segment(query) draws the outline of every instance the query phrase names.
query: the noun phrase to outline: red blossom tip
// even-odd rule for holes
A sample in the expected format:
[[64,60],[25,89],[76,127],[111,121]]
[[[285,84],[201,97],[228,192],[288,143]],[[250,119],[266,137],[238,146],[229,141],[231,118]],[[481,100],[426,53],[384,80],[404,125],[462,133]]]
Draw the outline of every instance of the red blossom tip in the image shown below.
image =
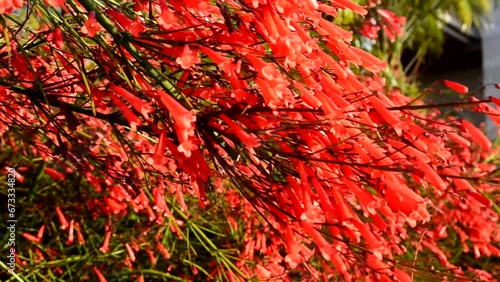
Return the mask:
[[468,87],[464,85],[453,81],[448,80],[444,80],[442,81],[443,85],[460,94],[467,94],[469,91]]

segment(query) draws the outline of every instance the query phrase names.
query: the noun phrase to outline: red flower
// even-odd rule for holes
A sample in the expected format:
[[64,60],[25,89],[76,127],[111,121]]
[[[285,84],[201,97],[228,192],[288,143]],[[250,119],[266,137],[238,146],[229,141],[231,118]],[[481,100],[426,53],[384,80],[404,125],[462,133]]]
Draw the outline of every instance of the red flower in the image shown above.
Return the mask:
[[41,239],[32,235],[28,233],[22,233],[23,238],[24,237],[28,240],[34,243],[38,243],[37,244],[41,242]]
[[436,188],[440,190],[442,190],[446,189],[447,185],[442,179],[439,175],[431,166],[420,159],[417,159],[417,165],[419,169],[421,169],[424,173],[427,181],[428,181]]
[[358,14],[362,15],[366,15],[368,12],[365,8],[364,6],[361,6],[352,1],[348,0],[334,0],[336,1],[332,1],[333,6],[339,7],[339,8],[343,9],[347,8]]
[[65,175],[51,168],[46,167],[44,171],[54,180],[56,181],[59,180],[63,180],[65,179]]
[[157,210],[160,214],[162,214],[166,216],[171,216],[171,213],[166,203],[165,199],[165,195],[163,194],[163,190],[155,187],[152,192],[153,194],[154,201],[154,205],[153,209]]
[[109,243],[111,236],[111,231],[108,230],[106,233],[105,238],[103,244],[99,249],[102,253],[107,253],[109,250]]
[[131,261],[134,262],[136,259],[135,255],[132,249],[128,243],[126,244],[125,245],[126,249]]
[[109,93],[109,96],[113,102],[120,110],[125,118],[128,122],[133,130],[136,130],[137,126],[138,125],[142,124],[142,123],[136,115],[128,107],[122,100],[112,93]]
[[70,223],[69,233],[68,238],[66,244],[68,244],[68,245],[73,243],[74,241],[74,220],[71,220]]
[[363,67],[372,72],[379,72],[385,69],[387,65],[387,63],[386,62],[379,59],[370,53],[358,48],[354,47],[350,49],[360,58]]
[[65,0],[45,0],[45,2],[46,4],[55,8],[63,7],[65,3]]
[[373,21],[373,19],[367,19],[369,20],[365,21],[361,29],[360,28],[360,33],[364,36],[372,40],[374,40],[378,38],[379,36],[380,26],[376,25]]
[[314,228],[312,224],[306,221],[300,221],[301,225],[304,230],[313,240],[320,251],[322,255],[325,260],[330,261],[332,257],[332,253],[334,250],[333,246],[323,237],[319,231]]
[[471,123],[465,120],[462,120],[462,125],[482,149],[486,151],[490,151],[492,147],[492,143],[491,142],[483,133],[483,132],[476,127]]
[[176,59],[176,63],[177,63],[184,69],[188,69],[192,66],[196,64],[199,64],[201,61],[197,53],[198,52],[194,53],[189,47],[189,45],[185,45],[182,53],[181,56]]
[[85,243],[85,240],[81,232],[80,226],[79,223],[75,223],[75,227],[77,234],[77,238],[80,246],[81,245]]
[[460,94],[467,94],[469,90],[467,89],[469,88],[459,83],[448,80],[443,80],[442,83],[447,87]]
[[327,32],[329,36],[348,42],[351,42],[353,37],[352,32],[348,31],[347,31],[336,25],[333,22],[320,18],[319,23],[322,28]]
[[104,202],[106,203],[106,207],[108,211],[114,214],[118,214],[123,211],[126,210],[127,206],[126,203],[120,202],[112,198],[108,197],[103,197]]
[[448,137],[457,143],[466,148],[470,146],[471,144],[469,141],[456,133],[451,131],[447,132]]
[[98,267],[93,267],[93,270],[96,274],[99,280],[99,282],[107,282],[107,281],[100,271],[96,268]]
[[153,112],[154,109],[150,106],[150,104],[141,99],[120,86],[112,85],[111,84],[110,89],[130,103],[131,106],[137,111],[141,113],[146,120],[149,119],[148,114]]
[[87,21],[85,23],[83,27],[82,25],[81,32],[89,36],[90,37],[95,37],[96,34],[101,28],[100,24],[99,24],[95,18],[95,12],[92,11],[89,15],[89,17]]
[[154,153],[152,157],[155,165],[160,165],[162,160],[164,156],[166,145],[166,135],[167,133],[165,129],[161,134],[158,140],[158,142]]
[[147,247],[146,251],[148,254],[148,256],[152,265],[155,265],[156,263],[156,258],[154,254],[149,247]]
[[173,117],[175,121],[174,127],[177,135],[181,144],[178,148],[178,151],[183,153],[187,157],[191,157],[191,151],[197,147],[189,140],[189,137],[194,135],[194,122],[196,121],[196,117],[192,111],[189,111],[185,108],[175,99],[162,90],[157,91],[159,96],[160,100],[165,106]]
[[396,16],[394,12],[389,11],[380,9],[381,10],[377,10],[377,13],[383,18],[382,27],[390,41],[393,42],[395,41],[395,36],[402,36],[404,32],[403,28],[406,22],[406,18],[402,17]]
[[61,227],[64,231],[68,226],[68,223],[64,215],[59,207],[56,207],[56,211],[58,215],[59,220],[61,225]]
[[162,29],[167,30],[168,30],[176,24],[178,20],[177,16],[169,9],[167,4],[164,0],[160,0],[160,4],[161,10],[160,16],[157,19],[158,24]]
[[306,89],[300,82],[294,81],[294,85],[296,89],[297,88],[302,95],[301,97],[304,102],[308,105],[315,109],[321,107],[322,104],[320,100],[313,95],[310,90]]
[[166,260],[170,259],[170,255],[168,251],[161,242],[157,242],[156,246],[158,251],[163,255]]
[[111,17],[115,19],[118,24],[126,31],[130,32],[133,36],[138,37],[139,37],[142,32],[146,31],[146,27],[140,22],[137,20],[138,21],[133,21],[124,15],[116,11],[110,10],[106,11]]
[[56,47],[61,49],[62,48],[64,47],[64,41],[61,29],[58,27],[57,26],[54,30],[54,31],[47,39],[52,41],[53,45],[54,43]]
[[44,231],[45,229],[45,225],[42,225],[42,226],[39,230],[37,234],[37,237],[41,239],[43,236]]
[[258,138],[253,134],[250,134],[246,132],[237,124],[228,117],[223,114],[219,116],[229,127],[232,133],[234,133],[245,145],[248,149],[253,148],[259,147],[260,146],[260,142]]

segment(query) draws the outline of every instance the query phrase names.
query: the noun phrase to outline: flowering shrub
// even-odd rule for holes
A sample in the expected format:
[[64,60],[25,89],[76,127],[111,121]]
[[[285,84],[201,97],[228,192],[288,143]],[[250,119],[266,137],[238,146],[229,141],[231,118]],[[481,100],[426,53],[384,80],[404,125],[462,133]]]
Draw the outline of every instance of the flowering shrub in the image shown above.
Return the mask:
[[[473,253],[476,259],[499,255],[497,174],[492,143],[475,126],[464,120],[440,119],[436,111],[419,112],[441,105],[426,106],[385,85],[385,80],[378,75],[387,64],[366,51],[351,45],[352,34],[325,19],[325,15],[336,17],[338,9],[348,9],[365,16],[366,8],[348,0],[323,2],[283,0],[221,1],[67,1],[33,1],[18,15],[6,15],[13,10],[6,4],[2,20],[3,40],[0,70],[0,131],[6,148],[0,158],[4,166],[17,167],[19,222],[23,243],[17,247],[18,276],[28,280],[80,279],[186,280],[312,280],[355,279],[411,281],[415,276],[492,279],[492,274],[457,259],[455,252]],[[468,89],[447,80],[443,85],[465,95],[463,99],[452,103],[457,107],[469,106],[499,121],[499,109],[467,95]],[[383,32],[400,35],[404,21],[389,11],[380,10]]]

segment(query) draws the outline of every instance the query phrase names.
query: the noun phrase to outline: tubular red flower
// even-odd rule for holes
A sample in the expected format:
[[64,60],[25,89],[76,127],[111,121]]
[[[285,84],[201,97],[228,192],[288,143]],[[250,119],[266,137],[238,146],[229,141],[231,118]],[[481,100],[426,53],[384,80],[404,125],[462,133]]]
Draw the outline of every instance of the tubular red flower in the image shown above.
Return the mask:
[[347,31],[338,26],[333,23],[322,18],[320,18],[319,23],[319,25],[327,31],[329,36],[333,37],[334,38],[342,40],[346,42],[351,42],[353,37],[352,36],[352,32]]
[[38,230],[37,237],[38,238],[42,239],[43,237],[43,236],[45,229],[45,225],[41,225],[43,226]]
[[490,151],[492,147],[492,144],[490,140],[484,135],[482,131],[477,128],[471,123],[465,120],[462,120],[462,125],[482,149],[486,151]]
[[137,21],[133,21],[126,16],[116,11],[109,9],[111,10],[107,10],[107,13],[121,26],[123,30],[130,32],[134,37],[139,37],[141,33],[147,30],[146,28],[141,22]]
[[170,253],[169,253],[161,242],[157,242],[156,246],[157,250],[161,253],[166,260],[170,259]]
[[200,59],[198,56],[197,51],[196,53],[191,50],[189,46],[190,45],[185,45],[182,52],[181,56],[176,59],[176,63],[180,65],[182,69],[188,69],[193,66],[193,65],[198,64],[202,61]]
[[417,166],[425,173],[425,177],[429,182],[433,184],[434,187],[440,190],[442,190],[446,189],[447,185],[442,179],[439,175],[431,166],[420,159],[418,159],[417,162]]
[[369,98],[371,103],[371,104],[375,110],[377,110],[387,122],[393,126],[394,126],[401,122],[400,118],[397,117],[394,113],[387,109],[387,108],[382,101],[378,98],[374,96],[373,96]]
[[70,227],[68,233],[68,240],[67,238],[66,244],[70,245],[73,244],[74,240],[74,220],[71,220],[70,223]]
[[448,80],[443,80],[442,83],[447,87],[460,94],[467,94],[469,90],[467,89],[469,88],[459,83]]
[[168,30],[175,26],[179,19],[178,18],[168,7],[168,6],[165,1],[166,0],[160,0],[161,11],[160,15],[157,19],[158,24],[162,29],[167,30]]
[[155,256],[149,247],[147,247],[146,251],[148,254],[148,256],[152,265],[155,265],[156,263],[156,258]]
[[455,132],[451,131],[449,131],[445,134],[447,134],[449,138],[453,140],[462,146],[466,148],[470,146],[471,144],[468,140],[459,135]]
[[110,230],[106,231],[105,238],[103,244],[99,249],[102,253],[107,253],[109,250],[109,242],[112,234]]
[[113,94],[112,93],[108,93],[110,98],[113,102],[120,110],[124,116],[127,121],[128,121],[130,125],[133,130],[137,130],[137,125],[143,124],[142,123],[139,119],[127,106],[122,100]]
[[129,257],[132,262],[134,262],[136,259],[135,255],[132,249],[128,243],[126,243],[125,246]]
[[145,119],[149,119],[148,114],[153,112],[154,109],[147,103],[143,100],[128,91],[121,87],[114,85],[110,85],[110,89],[120,96],[127,100],[134,109],[139,112],[143,115]]
[[372,72],[378,72],[382,71],[387,67],[387,63],[386,62],[379,59],[373,55],[361,49],[357,48],[351,48],[351,50],[360,58],[363,67]]
[[57,171],[51,168],[47,167],[44,170],[52,179],[57,181],[58,180],[63,180],[65,179],[65,175],[64,174]]
[[325,260],[330,261],[332,257],[332,253],[334,249],[332,245],[328,243],[324,237],[314,228],[312,224],[306,221],[300,221],[301,225],[305,232],[311,237],[318,247],[322,255]]
[[159,165],[161,164],[161,160],[163,159],[166,146],[166,135],[167,133],[165,129],[161,134],[158,140],[158,142],[154,153],[152,159],[153,157],[154,163],[155,165]]
[[95,18],[95,12],[91,11],[88,18],[84,25],[81,29],[81,32],[89,36],[90,37],[95,37],[95,36],[99,30],[100,32],[101,27],[100,25]]
[[93,270],[97,276],[99,280],[99,282],[107,282],[107,281],[100,271],[99,271],[97,267],[93,267]]
[[26,238],[28,240],[34,243],[38,243],[37,244],[41,242],[41,238],[39,238],[28,233],[24,232],[23,234],[22,232],[22,236]]
[[75,228],[77,233],[77,237],[79,244],[79,245],[83,245],[85,242],[85,240],[81,231],[80,226],[78,222],[75,223]]
[[56,207],[56,211],[58,215],[59,220],[61,225],[61,229],[65,230],[69,225],[63,213],[59,207]]
[[196,117],[193,112],[189,111],[185,108],[175,99],[162,90],[158,90],[157,93],[160,98],[160,100],[163,104],[168,110],[180,128],[185,129],[192,129],[192,123],[196,121]]

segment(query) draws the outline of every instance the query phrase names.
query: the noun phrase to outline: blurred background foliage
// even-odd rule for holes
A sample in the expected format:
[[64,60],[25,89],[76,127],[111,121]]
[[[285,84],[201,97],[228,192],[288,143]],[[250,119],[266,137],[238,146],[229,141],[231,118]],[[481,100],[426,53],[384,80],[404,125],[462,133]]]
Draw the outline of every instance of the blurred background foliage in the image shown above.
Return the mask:
[[[415,84],[420,67],[432,58],[438,58],[446,51],[443,47],[446,39],[445,30],[446,26],[452,21],[459,25],[460,31],[466,34],[488,28],[489,12],[493,7],[499,4],[500,0],[373,0],[359,0],[359,4],[371,7],[368,14],[363,18],[348,10],[339,11],[339,16],[334,19],[336,23],[354,31],[355,39],[354,44],[368,50],[379,57],[389,62],[390,66],[386,73],[389,87],[400,87],[410,95],[416,95],[419,90]],[[367,22],[378,23],[382,21],[381,16],[376,12],[380,9],[392,11],[398,16],[405,17],[404,34],[392,43],[380,28],[378,39],[370,40],[359,32],[362,26]],[[410,51],[412,58],[403,64],[402,59],[404,51]]]

